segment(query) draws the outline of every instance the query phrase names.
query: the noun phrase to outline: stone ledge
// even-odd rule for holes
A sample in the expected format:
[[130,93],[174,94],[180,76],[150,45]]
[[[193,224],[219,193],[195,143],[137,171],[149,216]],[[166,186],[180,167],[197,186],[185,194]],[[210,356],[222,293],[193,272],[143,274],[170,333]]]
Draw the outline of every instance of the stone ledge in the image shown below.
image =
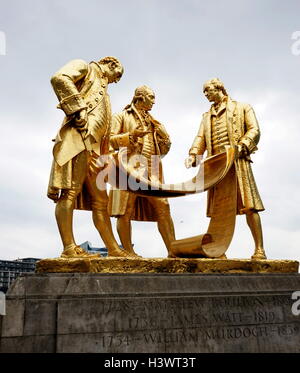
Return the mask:
[[63,258],[43,259],[36,263],[36,273],[132,273],[201,273],[205,274],[210,273],[283,273],[298,273],[299,262],[291,260],[260,260],[238,259],[224,259],[192,258],[130,258],[109,257],[105,258],[78,258],[67,259]]

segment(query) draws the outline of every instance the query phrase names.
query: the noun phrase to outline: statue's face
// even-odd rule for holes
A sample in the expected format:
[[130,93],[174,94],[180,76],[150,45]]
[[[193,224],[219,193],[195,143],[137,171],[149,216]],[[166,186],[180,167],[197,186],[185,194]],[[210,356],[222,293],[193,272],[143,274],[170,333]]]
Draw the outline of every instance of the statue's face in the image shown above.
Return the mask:
[[109,64],[108,68],[106,70],[106,74],[105,74],[108,79],[108,83],[117,83],[121,78],[123,74],[123,67],[118,65],[119,66],[114,66]]
[[204,94],[210,103],[211,102],[215,102],[219,100],[219,96],[220,90],[221,89],[215,88],[213,84],[209,84],[204,87]]
[[153,91],[151,90],[147,90],[147,94],[144,96],[144,100],[142,104],[144,110],[149,111],[150,111],[155,103],[155,95]]

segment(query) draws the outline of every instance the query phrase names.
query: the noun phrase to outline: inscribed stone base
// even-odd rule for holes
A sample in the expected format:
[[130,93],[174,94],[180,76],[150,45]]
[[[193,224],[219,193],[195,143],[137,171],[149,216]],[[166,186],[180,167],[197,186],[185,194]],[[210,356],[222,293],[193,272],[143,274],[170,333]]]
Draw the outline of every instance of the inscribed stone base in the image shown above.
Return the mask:
[[300,289],[300,275],[296,273],[292,274],[148,274],[44,273],[22,275],[12,285],[7,295],[7,315],[3,317],[0,344],[0,352],[66,352],[113,353],[149,353],[258,352],[300,352],[300,317],[292,313],[292,293]]

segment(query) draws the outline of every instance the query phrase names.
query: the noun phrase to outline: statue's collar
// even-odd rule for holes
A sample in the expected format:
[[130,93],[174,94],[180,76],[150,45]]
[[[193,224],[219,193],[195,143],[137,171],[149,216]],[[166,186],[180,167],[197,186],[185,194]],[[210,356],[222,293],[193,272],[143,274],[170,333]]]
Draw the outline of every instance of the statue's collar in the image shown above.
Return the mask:
[[100,75],[102,79],[104,77],[104,73],[101,66],[98,62],[94,61],[91,61],[91,64],[95,64],[100,71]]

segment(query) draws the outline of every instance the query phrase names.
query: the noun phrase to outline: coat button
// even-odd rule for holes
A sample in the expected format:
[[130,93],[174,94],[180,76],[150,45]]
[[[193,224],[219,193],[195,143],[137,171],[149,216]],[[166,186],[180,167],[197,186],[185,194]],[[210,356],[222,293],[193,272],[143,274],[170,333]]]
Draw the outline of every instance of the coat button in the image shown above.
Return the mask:
[[99,91],[99,94],[102,95],[103,95],[103,91]]
[[99,99],[98,97],[94,99],[96,100],[95,101],[98,103]]
[[101,87],[104,88],[107,86],[104,84],[102,84]]
[[92,108],[94,106],[91,104],[89,104],[89,108]]

